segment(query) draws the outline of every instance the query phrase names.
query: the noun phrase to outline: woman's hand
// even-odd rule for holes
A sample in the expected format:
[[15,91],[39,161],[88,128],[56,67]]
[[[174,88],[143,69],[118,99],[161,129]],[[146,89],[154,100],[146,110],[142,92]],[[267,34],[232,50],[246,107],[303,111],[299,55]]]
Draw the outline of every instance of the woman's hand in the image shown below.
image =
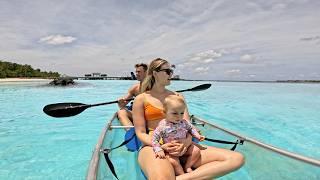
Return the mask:
[[169,143],[164,144],[160,147],[163,149],[169,154],[173,156],[181,156],[186,152],[188,147],[189,147],[192,142],[192,137],[189,133],[186,139],[181,139],[178,141],[173,141]]
[[191,145],[192,141],[192,138],[191,133],[190,135],[188,132],[187,137],[186,139],[179,139],[179,141],[178,142],[182,144],[183,144],[183,146],[187,148]]
[[165,158],[165,154],[164,151],[158,151],[160,152],[155,152],[156,159],[157,158],[164,159]]
[[165,150],[167,153],[173,156],[179,156],[183,150],[183,144],[178,142],[179,141],[171,141],[173,142],[167,143],[162,145],[161,148]]

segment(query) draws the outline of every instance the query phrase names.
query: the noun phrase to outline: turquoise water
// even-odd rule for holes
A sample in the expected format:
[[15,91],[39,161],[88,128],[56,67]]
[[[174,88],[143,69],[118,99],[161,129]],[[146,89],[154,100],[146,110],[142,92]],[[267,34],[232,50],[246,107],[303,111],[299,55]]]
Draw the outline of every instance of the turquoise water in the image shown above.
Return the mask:
[[[88,109],[77,116],[57,119],[47,116],[41,110],[47,104],[61,102],[68,102],[95,103],[113,101],[123,94],[134,81],[79,81],[80,85],[73,87],[48,87],[39,83],[13,84],[0,84],[0,179],[84,179],[93,148],[105,123],[117,109],[116,105],[102,106]],[[191,113],[242,134],[290,151],[314,158],[320,159],[319,133],[320,125],[319,121],[320,115],[320,84],[250,83],[212,82],[213,86],[209,90],[198,92],[188,92],[184,93],[189,105],[189,109]],[[177,90],[190,88],[208,82],[188,82],[174,81],[169,88]]]

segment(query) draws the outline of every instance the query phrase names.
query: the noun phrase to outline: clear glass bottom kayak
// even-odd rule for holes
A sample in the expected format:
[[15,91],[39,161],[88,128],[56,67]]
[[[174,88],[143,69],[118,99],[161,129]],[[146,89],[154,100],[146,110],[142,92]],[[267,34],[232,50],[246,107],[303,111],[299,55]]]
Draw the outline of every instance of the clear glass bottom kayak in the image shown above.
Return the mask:
[[[199,131],[208,138],[235,142],[240,139],[244,141],[243,145],[238,145],[235,151],[241,152],[245,157],[245,165],[240,169],[234,172],[219,178],[220,179],[297,179],[320,180],[320,161],[292,153],[260,142],[251,138],[245,137],[196,117],[192,115],[192,121]],[[106,148],[112,148],[117,146],[123,142],[126,132],[124,127],[120,125],[115,114],[110,120],[102,132],[93,153],[89,166],[87,176],[87,180],[116,179],[112,173],[106,162],[104,155],[101,151]],[[145,179],[137,162],[138,151],[132,152],[127,150],[126,146],[123,146],[109,153],[109,157],[113,164],[114,168],[119,180],[141,180]],[[204,141],[200,144],[230,149],[233,145],[216,143]]]

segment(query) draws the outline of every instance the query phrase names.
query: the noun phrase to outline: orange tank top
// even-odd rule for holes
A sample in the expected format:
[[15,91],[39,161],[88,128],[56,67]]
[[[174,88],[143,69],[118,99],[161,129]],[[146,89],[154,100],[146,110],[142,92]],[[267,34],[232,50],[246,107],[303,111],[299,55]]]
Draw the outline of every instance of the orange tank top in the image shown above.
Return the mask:
[[160,120],[165,118],[165,112],[164,114],[163,109],[158,108],[150,104],[149,102],[145,101],[144,104],[144,110],[145,120],[148,121],[156,120]]

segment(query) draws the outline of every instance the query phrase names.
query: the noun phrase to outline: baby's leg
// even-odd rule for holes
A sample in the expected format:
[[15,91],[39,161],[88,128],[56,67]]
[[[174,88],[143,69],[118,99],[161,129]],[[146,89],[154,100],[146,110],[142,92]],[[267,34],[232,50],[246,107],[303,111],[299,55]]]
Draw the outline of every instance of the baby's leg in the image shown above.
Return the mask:
[[200,157],[200,149],[196,146],[193,144],[191,144],[188,148],[187,152],[184,154],[188,156],[186,161],[185,166],[184,168],[185,172],[191,172],[192,170],[191,168],[194,164]]
[[184,171],[180,163],[179,157],[172,156],[170,155],[166,155],[167,158],[172,165],[175,171],[176,176],[177,175],[181,175],[184,174]]

